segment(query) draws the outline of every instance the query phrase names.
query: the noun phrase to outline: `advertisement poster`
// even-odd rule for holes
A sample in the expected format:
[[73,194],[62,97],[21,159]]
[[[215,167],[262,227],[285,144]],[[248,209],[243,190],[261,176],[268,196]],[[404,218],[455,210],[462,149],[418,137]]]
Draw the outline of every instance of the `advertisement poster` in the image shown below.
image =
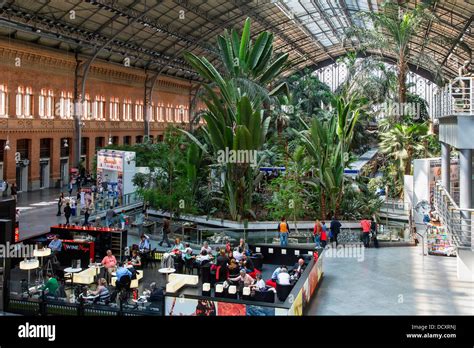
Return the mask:
[[218,315],[221,316],[246,316],[246,305],[244,304],[232,303],[219,302],[217,307]]
[[300,291],[289,310],[288,315],[301,316],[303,315],[303,293],[304,292]]
[[165,297],[165,315],[168,316],[216,316],[216,302],[207,300],[202,300],[190,299],[175,297]]
[[123,160],[121,156],[117,155],[105,154],[101,154],[99,153],[97,157],[97,169],[101,169],[117,171],[123,171]]
[[252,305],[247,305],[246,308],[246,315],[249,316],[275,316],[275,308],[267,307]]

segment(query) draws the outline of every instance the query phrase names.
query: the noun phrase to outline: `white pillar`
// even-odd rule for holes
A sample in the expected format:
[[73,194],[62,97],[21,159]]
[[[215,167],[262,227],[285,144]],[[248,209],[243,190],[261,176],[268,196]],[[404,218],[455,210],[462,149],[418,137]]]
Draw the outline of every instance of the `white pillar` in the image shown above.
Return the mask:
[[450,145],[443,142],[441,142],[441,172],[442,184],[446,191],[451,194],[450,189]]

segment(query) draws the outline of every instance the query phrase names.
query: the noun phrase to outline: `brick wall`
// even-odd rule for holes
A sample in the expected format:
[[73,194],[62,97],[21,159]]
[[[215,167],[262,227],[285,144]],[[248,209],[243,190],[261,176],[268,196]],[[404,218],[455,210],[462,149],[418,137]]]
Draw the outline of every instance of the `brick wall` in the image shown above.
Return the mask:
[[[30,140],[28,179],[28,190],[39,188],[40,175],[39,146],[41,138],[51,138],[50,186],[58,186],[60,177],[60,155],[61,139],[66,138],[74,139],[74,121],[69,119],[61,119],[57,114],[54,119],[39,118],[39,96],[42,88],[54,91],[55,110],[62,91],[74,93],[74,72],[76,64],[74,55],[11,40],[0,39],[0,84],[7,87],[8,118],[0,118],[0,142],[9,139],[11,150],[4,154],[4,179],[11,183],[16,181],[16,163],[14,157],[18,139],[26,139]],[[145,73],[141,70],[98,61],[92,65],[86,84],[86,94],[90,95],[91,102],[98,95],[105,97],[105,121],[85,121],[82,136],[89,139],[86,168],[91,168],[95,152],[95,137],[104,137],[106,145],[110,136],[119,136],[119,144],[123,144],[125,136],[130,136],[133,145],[137,136],[144,134],[144,123],[134,120],[135,102],[139,101],[143,102],[144,94]],[[188,81],[163,77],[156,82],[152,100],[155,105],[163,105],[173,115],[182,107],[187,114],[189,108],[191,83]],[[16,118],[16,93],[18,86],[31,87],[33,95],[31,100],[33,117],[29,119]],[[110,121],[109,114],[110,110],[109,101],[111,97],[120,99],[119,113],[121,121]],[[155,140],[162,134],[167,125],[166,118],[164,122],[157,122],[155,116],[155,121],[150,124],[150,133]],[[123,121],[123,107],[121,102],[125,99],[131,99],[133,104],[132,109],[133,121]],[[74,163],[72,142],[69,141],[70,153],[69,164]]]

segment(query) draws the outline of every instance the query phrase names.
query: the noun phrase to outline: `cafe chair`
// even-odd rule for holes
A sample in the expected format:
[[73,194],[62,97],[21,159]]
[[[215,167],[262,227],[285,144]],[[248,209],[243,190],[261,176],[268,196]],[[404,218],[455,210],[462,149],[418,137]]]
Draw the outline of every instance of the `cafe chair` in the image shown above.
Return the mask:
[[187,274],[194,274],[194,259],[191,258],[184,261],[184,273]]
[[245,300],[250,300],[251,296],[251,291],[250,287],[246,286],[248,287],[244,287],[242,291],[242,299]]
[[222,283],[220,283],[215,285],[215,297],[225,297],[224,291],[224,287]]
[[202,288],[202,296],[210,296],[211,294],[211,284],[209,283],[203,283]]
[[253,297],[251,298],[255,301],[261,302],[274,303],[275,301],[275,293],[274,291],[270,291],[266,290],[268,291],[255,291],[255,293]]
[[250,257],[254,266],[257,270],[262,271],[263,265],[263,255],[260,253],[255,253]]
[[227,290],[227,298],[237,299],[237,287],[235,285],[231,285]]
[[283,302],[286,300],[290,293],[293,287],[292,285],[280,285],[277,281],[276,290],[278,299]]
[[211,286],[211,279],[212,281],[211,272],[211,267],[210,263],[205,263],[207,264],[201,264],[200,269],[200,274],[202,282],[203,283],[209,283]]

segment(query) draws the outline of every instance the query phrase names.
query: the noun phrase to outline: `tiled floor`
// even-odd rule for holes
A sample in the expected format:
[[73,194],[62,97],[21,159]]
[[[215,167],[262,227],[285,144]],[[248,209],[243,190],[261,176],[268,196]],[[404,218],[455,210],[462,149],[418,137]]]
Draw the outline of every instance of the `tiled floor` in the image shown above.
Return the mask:
[[311,303],[308,311],[308,315],[474,315],[474,283],[458,281],[456,277],[456,257],[422,256],[420,247],[391,247],[365,250],[364,260],[360,263],[354,258],[325,258],[323,263],[324,279],[315,299]]

